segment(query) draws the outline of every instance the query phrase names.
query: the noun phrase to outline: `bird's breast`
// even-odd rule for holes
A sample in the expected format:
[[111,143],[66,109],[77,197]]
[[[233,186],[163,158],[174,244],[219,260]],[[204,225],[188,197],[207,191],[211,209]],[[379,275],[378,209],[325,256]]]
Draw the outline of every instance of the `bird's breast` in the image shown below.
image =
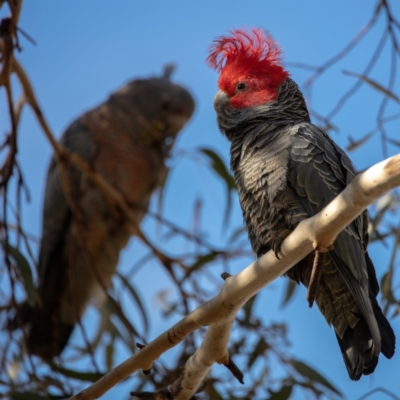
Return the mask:
[[241,183],[245,190],[251,192],[259,201],[273,203],[277,194],[286,187],[289,161],[289,153],[290,143],[288,138],[276,134],[277,138],[265,137],[254,138],[253,143],[248,144],[242,151],[238,170]]

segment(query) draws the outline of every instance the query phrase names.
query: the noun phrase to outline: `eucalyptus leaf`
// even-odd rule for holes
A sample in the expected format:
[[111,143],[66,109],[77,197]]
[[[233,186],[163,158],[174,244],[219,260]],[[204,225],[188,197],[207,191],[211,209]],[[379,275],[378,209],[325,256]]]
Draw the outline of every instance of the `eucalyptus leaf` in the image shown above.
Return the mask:
[[301,361],[297,360],[292,360],[292,364],[295,369],[303,376],[308,378],[312,381],[320,384],[327,388],[341,397],[343,397],[342,393],[332,384],[324,377],[318,372],[308,365]]
[[259,356],[262,356],[266,350],[270,347],[268,343],[262,338],[260,338],[249,357],[247,364],[248,368],[252,366]]
[[276,392],[270,391],[270,397],[267,399],[270,400],[285,400],[289,399],[292,392],[293,387],[291,384],[290,386],[284,385],[286,386],[282,386],[280,390]]
[[214,151],[210,149],[206,148],[199,148],[200,152],[207,156],[210,159],[212,168],[217,174],[225,183],[226,188],[227,192],[227,197],[225,213],[224,218],[224,225],[227,225],[231,211],[231,192],[236,189],[235,181],[233,177],[230,173],[225,164],[219,155]]
[[[19,272],[23,280],[23,282],[26,292],[29,305],[33,307],[39,300],[39,296],[35,286],[33,282],[32,271],[30,266],[28,262],[21,252],[16,248],[8,244],[7,247],[9,255],[13,258],[15,262]],[[3,240],[2,242],[3,248],[5,248],[5,244]]]
[[292,298],[298,286],[295,281],[291,280],[292,279],[287,279],[286,289],[285,291],[285,295],[282,301],[281,306],[282,307],[286,306]]
[[61,374],[70,378],[73,378],[78,380],[85,381],[95,382],[104,376],[104,374],[102,373],[90,372],[82,372],[70,369],[65,368],[58,365],[53,362],[50,362],[49,364],[53,370]]
[[144,307],[141,299],[137,293],[133,286],[128,280],[127,278],[118,272],[116,273],[124,285],[126,287],[137,305],[143,320],[144,325],[145,333],[147,333],[149,328],[149,323],[146,311]]
[[210,263],[211,262],[217,257],[221,254],[221,252],[215,251],[210,251],[212,252],[199,256],[197,259],[189,268],[188,272],[186,275],[186,277],[190,275],[193,272],[199,269],[206,264]]

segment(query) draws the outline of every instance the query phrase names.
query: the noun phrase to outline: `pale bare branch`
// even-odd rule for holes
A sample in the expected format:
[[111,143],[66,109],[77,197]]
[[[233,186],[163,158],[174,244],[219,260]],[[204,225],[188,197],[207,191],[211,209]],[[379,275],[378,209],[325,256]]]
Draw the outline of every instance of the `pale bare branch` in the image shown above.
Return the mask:
[[272,250],[236,275],[227,278],[219,294],[193,311],[170,329],[162,334],[126,361],[115,368],[94,384],[75,396],[70,400],[89,400],[98,398],[119,382],[134,372],[140,370],[149,370],[157,358],[166,351],[178,344],[188,335],[200,327],[209,326],[201,345],[187,362],[182,376],[170,387],[173,392],[170,398],[182,400],[191,398],[194,394],[214,362],[226,364],[229,359],[227,348],[231,328],[237,312],[250,298],[301,260],[314,249],[320,247],[329,248],[334,242],[337,235],[369,205],[390,190],[400,185],[400,154],[377,164],[355,178],[349,186],[317,215],[301,222],[282,244],[280,261],[275,256]]

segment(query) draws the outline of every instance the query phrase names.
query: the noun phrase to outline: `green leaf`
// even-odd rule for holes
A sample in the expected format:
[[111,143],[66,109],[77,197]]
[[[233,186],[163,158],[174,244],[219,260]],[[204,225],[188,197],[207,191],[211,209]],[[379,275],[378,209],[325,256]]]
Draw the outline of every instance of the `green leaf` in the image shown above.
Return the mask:
[[112,335],[113,339],[113,343],[115,342],[115,338],[120,338],[124,343],[132,352],[133,354],[136,350],[136,347],[135,342],[132,337],[133,336],[129,336],[125,333],[130,333],[128,332],[123,330],[115,325],[111,319],[109,320],[110,326],[110,334]]
[[348,71],[343,70],[345,71],[342,72],[347,75],[355,77],[363,81],[368,84],[373,88],[378,91],[379,91],[388,97],[399,103],[400,103],[400,98],[394,94],[394,93],[387,89],[377,82],[364,75],[362,75]]
[[49,362],[49,364],[53,370],[67,377],[83,381],[95,382],[103,377],[104,375],[103,373],[87,372],[82,372],[69,369],[62,367],[58,365],[53,362]]
[[128,290],[137,305],[142,317],[144,324],[145,333],[147,334],[149,327],[149,322],[147,316],[147,314],[145,310],[142,302],[139,296],[136,291],[126,277],[121,274],[117,272],[118,277],[119,277],[124,285]]
[[135,338],[135,336],[139,336],[139,335],[135,328],[127,318],[118,304],[113,302],[114,301],[109,301],[109,304],[111,308],[113,314],[121,321],[131,335],[132,334]]
[[[112,334],[112,326],[110,325],[110,321],[109,317],[111,312],[109,304],[106,301],[105,304],[102,304],[100,309],[98,306],[98,310],[101,316],[101,320],[96,333],[90,345],[91,348],[93,352],[95,351],[100,343],[103,336],[105,332],[110,332],[111,336]],[[87,353],[87,348],[86,347],[82,350]]]
[[296,282],[290,279],[287,279],[287,283],[286,288],[285,295],[282,301],[281,306],[282,307],[286,306],[293,296],[294,293],[298,286]]
[[285,400],[289,399],[292,392],[293,386],[291,385],[289,386],[282,386],[282,387],[279,391],[275,392],[269,390],[270,394],[270,397],[267,399],[270,400]]
[[229,189],[236,189],[236,187],[235,180],[226,167],[223,161],[219,156],[219,155],[212,150],[211,149],[203,148],[198,149],[204,154],[209,157],[212,162],[212,167],[217,174],[223,179],[225,180]]
[[308,365],[298,360],[292,360],[292,364],[295,369],[303,376],[308,378],[314,382],[318,383],[322,385],[335,393],[341,397],[343,397],[342,393],[332,384],[324,377],[318,372]]
[[[35,286],[33,282],[32,272],[29,264],[26,259],[18,249],[8,244],[7,248],[9,253],[14,260],[18,268],[19,272],[22,277],[27,296],[28,303],[33,307],[39,300],[39,296]],[[4,248],[6,243],[2,242]]]
[[222,178],[225,183],[227,191],[227,202],[226,209],[224,217],[224,225],[227,225],[229,217],[231,210],[231,191],[236,190],[236,186],[234,178],[226,167],[223,161],[219,156],[219,155],[212,150],[207,148],[199,148],[200,152],[207,156],[211,162],[211,166],[216,173]]
[[194,264],[190,267],[192,271],[198,269],[204,265],[214,260],[217,256],[221,254],[220,252],[216,251],[211,251],[210,253],[200,256]]
[[105,358],[107,370],[109,371],[112,369],[114,356],[114,344],[111,340],[109,344],[107,344],[105,354]]
[[214,385],[214,384],[207,383],[206,390],[205,388],[205,393],[207,394],[210,399],[224,399],[224,397],[219,393]]
[[211,252],[204,255],[199,256],[193,265],[189,267],[188,271],[185,277],[186,278],[193,272],[199,269],[204,265],[214,260],[217,256],[221,254],[221,252],[217,251],[211,251]]
[[256,294],[247,301],[243,307],[243,309],[245,313],[245,319],[247,322],[252,314],[252,309],[254,305],[255,301],[257,297],[257,294]]
[[390,317],[393,318],[397,317],[400,313],[400,306],[397,306],[393,313],[394,314]]
[[270,347],[268,343],[262,338],[261,337],[255,346],[254,349],[249,358],[247,363],[248,369],[252,366],[259,356],[263,355],[268,348]]

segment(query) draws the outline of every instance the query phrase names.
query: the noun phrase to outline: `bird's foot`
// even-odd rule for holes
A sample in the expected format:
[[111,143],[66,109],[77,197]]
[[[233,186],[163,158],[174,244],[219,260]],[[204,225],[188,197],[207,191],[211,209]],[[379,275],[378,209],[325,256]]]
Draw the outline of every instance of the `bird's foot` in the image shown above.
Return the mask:
[[274,252],[277,259],[280,260],[281,247],[283,242],[289,234],[293,232],[293,231],[288,229],[284,229],[282,230],[272,230],[268,232],[267,242],[270,246],[271,248]]
[[318,246],[315,248],[315,252],[312,270],[306,298],[309,304],[310,309],[312,307],[316,297],[318,286],[320,282],[325,261],[327,253],[333,249],[333,244],[327,248],[322,246]]

